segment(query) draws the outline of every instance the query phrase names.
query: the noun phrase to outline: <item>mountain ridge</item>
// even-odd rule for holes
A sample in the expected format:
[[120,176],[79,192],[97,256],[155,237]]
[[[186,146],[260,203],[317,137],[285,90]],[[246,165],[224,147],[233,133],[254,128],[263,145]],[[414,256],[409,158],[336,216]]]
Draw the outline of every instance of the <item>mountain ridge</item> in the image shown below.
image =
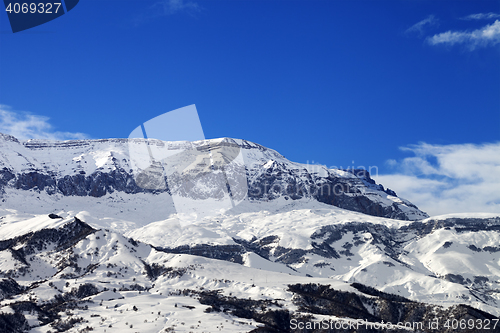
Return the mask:
[[[30,140],[22,142],[9,135],[0,135],[0,197],[8,202],[8,192],[13,190],[30,191],[48,195],[103,197],[117,192],[127,194],[142,193],[156,195],[160,193],[194,199],[210,199],[221,200],[224,196],[224,187],[221,182],[228,181],[238,185],[231,188],[232,194],[248,200],[272,200],[282,197],[293,200],[309,198],[331,205],[372,215],[407,220],[416,220],[429,216],[408,201],[397,197],[395,192],[375,183],[367,170],[354,170],[328,169],[324,166],[302,164],[288,161],[276,151],[245,140],[224,138],[191,142],[165,142],[153,139],[117,139],[56,141],[40,140]],[[171,164],[168,159],[158,161],[160,182],[163,186],[152,187],[139,177],[146,174],[146,181],[151,179],[147,173],[137,175],[133,157],[137,160],[149,160],[148,149],[177,154],[178,158],[192,159],[192,163],[185,168],[171,170],[169,175],[164,174]],[[219,150],[223,160],[211,162],[212,169],[203,166],[205,162],[204,154],[215,154]],[[206,176],[213,170],[223,170],[226,178]],[[186,188],[187,183],[196,183],[198,187]],[[206,192],[206,188],[223,189],[216,191]],[[185,152],[195,152],[189,156],[181,157]],[[237,154],[240,160],[231,164]],[[176,211],[166,210],[166,215]],[[138,156],[132,155],[139,152]]]

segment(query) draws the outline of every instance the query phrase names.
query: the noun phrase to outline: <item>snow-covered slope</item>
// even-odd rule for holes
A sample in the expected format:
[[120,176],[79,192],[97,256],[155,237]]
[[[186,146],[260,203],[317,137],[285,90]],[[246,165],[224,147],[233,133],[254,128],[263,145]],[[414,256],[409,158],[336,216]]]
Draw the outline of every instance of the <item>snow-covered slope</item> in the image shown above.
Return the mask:
[[[12,136],[0,134],[0,197],[4,206],[26,212],[41,213],[54,208],[65,209],[73,205],[75,197],[80,197],[77,201],[93,206],[103,205],[115,207],[114,213],[121,214],[129,220],[150,222],[164,218],[175,212],[196,213],[203,216],[227,209],[242,201],[250,202],[274,200],[278,198],[293,200],[309,198],[335,206],[371,215],[414,221],[428,216],[406,200],[397,197],[395,193],[376,184],[366,170],[348,170],[328,169],[324,166],[302,164],[291,162],[275,151],[248,141],[225,138],[192,142],[166,142],[157,140],[123,139],[65,141],[60,142],[35,140],[20,142]],[[135,200],[152,203],[156,206],[151,216],[140,215],[135,218],[129,207],[138,205]],[[231,185],[231,205],[223,205],[228,193],[225,185]],[[97,207],[94,215],[104,217]],[[149,162],[153,155],[157,157],[157,161]],[[185,200],[190,202],[183,210]]]
[[[406,264],[393,256],[383,228],[416,230],[412,236],[392,249],[418,247],[420,242],[428,242],[423,257],[436,254],[435,245],[449,238],[433,241],[442,231],[434,226],[434,232],[426,233],[429,228],[414,227],[412,223],[374,218],[358,231],[362,215],[319,204],[315,208],[271,213],[267,211],[221,217],[220,223],[233,227],[233,233],[255,240],[246,243],[224,240],[218,245],[207,242],[208,230],[200,226],[200,245],[171,248],[150,245],[105,229],[98,229],[82,221],[82,216],[89,217],[88,213],[77,214],[81,217],[42,215],[29,217],[24,214],[3,214],[0,229],[0,324],[4,332],[44,332],[51,331],[86,332],[254,332],[303,332],[293,327],[294,323],[320,321],[349,327],[348,323],[355,323],[356,327],[345,332],[373,332],[373,325],[387,332],[406,332],[405,324],[428,326],[436,317],[441,319],[439,329],[432,332],[454,332],[451,321],[445,328],[446,319],[469,320],[498,327],[498,272],[491,271],[474,282],[453,281],[441,275],[425,281],[425,268],[431,273],[431,266],[419,261],[419,255],[409,256]],[[310,229],[301,231],[300,224],[283,244],[295,250],[286,260],[276,255],[286,249],[279,246],[283,232],[287,229],[282,221],[297,221],[306,218],[311,221]],[[467,230],[462,238],[456,231],[455,242],[486,247],[498,239],[487,242],[467,234],[477,230]],[[466,274],[485,274],[480,265],[498,266],[498,252],[493,251],[496,261],[477,262]],[[494,229],[500,224],[500,217],[475,219],[476,228],[483,224]],[[328,246],[338,252],[336,257],[325,255]],[[374,289],[368,285],[385,280],[386,285]],[[459,246],[455,250],[466,256],[466,249]],[[145,228],[137,232],[147,238]],[[301,247],[312,251],[297,253]],[[322,241],[322,247],[309,246]],[[452,221],[438,220],[445,226]],[[312,329],[307,332],[324,332],[319,329]],[[247,222],[257,220],[257,226]],[[499,332],[496,327],[488,332]],[[479,330],[461,330],[466,333]],[[449,296],[444,298],[445,288]]]
[[351,282],[358,282],[375,287],[381,290],[416,300],[445,305],[455,304],[457,300],[499,314],[500,296],[500,216],[492,214],[458,214],[412,222],[373,217],[314,202],[297,201],[276,211],[267,203],[260,203],[260,210],[246,212],[244,205],[239,213],[224,214],[199,221],[182,228],[174,218],[156,222],[127,233],[131,237],[154,245],[165,250],[181,253],[199,253],[207,250],[201,244],[221,249],[226,245],[232,257],[216,256],[221,259],[236,260],[235,252],[240,251],[242,264],[251,265],[245,256],[252,252],[271,262],[284,264],[303,276],[322,277]]

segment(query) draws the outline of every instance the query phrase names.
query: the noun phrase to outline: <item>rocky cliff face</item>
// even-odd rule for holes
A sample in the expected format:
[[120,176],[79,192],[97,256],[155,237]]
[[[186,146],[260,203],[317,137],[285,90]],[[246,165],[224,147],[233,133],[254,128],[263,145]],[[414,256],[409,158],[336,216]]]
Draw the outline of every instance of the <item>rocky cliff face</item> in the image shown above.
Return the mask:
[[[0,196],[4,202],[9,203],[9,191],[15,190],[36,192],[45,195],[79,196],[101,198],[113,193],[135,194],[140,193],[155,195],[162,193],[195,200],[220,199],[227,193],[242,200],[266,201],[281,198],[292,200],[311,198],[323,203],[371,215],[404,220],[414,220],[428,217],[425,213],[409,202],[396,196],[395,192],[376,184],[366,170],[339,170],[317,165],[306,165],[290,162],[274,150],[243,140],[223,139],[202,141],[191,143],[136,139],[87,140],[56,142],[33,140],[22,142],[11,136],[0,134]],[[149,167],[138,170],[138,165],[149,158],[148,151],[167,153]],[[132,154],[138,150],[142,155]]]

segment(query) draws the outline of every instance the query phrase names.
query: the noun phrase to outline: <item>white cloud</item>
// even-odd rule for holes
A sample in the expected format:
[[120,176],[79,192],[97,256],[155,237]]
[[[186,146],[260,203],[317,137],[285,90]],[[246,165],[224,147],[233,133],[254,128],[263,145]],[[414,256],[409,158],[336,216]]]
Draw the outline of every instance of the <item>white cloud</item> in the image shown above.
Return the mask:
[[167,15],[176,13],[176,12],[188,10],[186,11],[199,11],[200,7],[197,3],[189,1],[179,0],[164,0],[162,1],[157,3],[157,5],[161,6],[163,9],[163,14]]
[[495,19],[500,18],[500,14],[489,12],[491,13],[484,13],[472,14],[462,18],[460,19],[464,20],[482,20]]
[[409,28],[405,31],[407,34],[416,32],[417,33],[421,36],[423,35],[425,27],[430,26],[434,26],[438,24],[438,20],[436,19],[434,15],[430,15],[425,19],[415,24]]
[[[397,171],[395,174],[374,176],[377,182],[396,191],[398,195],[409,200],[431,215],[466,212],[487,212],[500,213],[500,142],[480,145],[467,144],[457,145],[433,145],[424,143],[402,148],[403,150],[412,152],[415,156],[406,158],[396,164]],[[394,166],[394,160],[390,163]]]
[[181,0],[162,0],[156,2],[152,5],[149,6],[133,20],[134,24],[139,25],[154,19],[161,17],[169,16],[177,13],[184,12],[193,15],[197,13],[202,11],[203,8],[196,2]]
[[49,122],[49,118],[43,116],[35,115],[25,112],[18,112],[5,105],[0,105],[0,133],[9,134],[21,140],[34,139],[62,140],[79,139],[84,139],[89,137],[82,133],[78,133],[55,131],[53,127]]
[[468,31],[449,31],[432,36],[427,38],[427,42],[432,45],[444,44],[448,45],[463,44],[473,51],[477,47],[484,47],[500,43],[500,21],[496,20],[493,24],[484,27],[470,32]]

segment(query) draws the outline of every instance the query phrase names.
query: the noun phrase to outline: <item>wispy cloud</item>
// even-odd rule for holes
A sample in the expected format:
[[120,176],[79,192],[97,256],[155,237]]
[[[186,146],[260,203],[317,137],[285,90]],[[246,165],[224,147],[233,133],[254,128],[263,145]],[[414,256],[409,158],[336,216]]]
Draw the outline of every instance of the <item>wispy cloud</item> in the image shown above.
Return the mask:
[[407,34],[414,33],[418,33],[421,37],[424,33],[424,31],[427,27],[436,26],[438,25],[438,21],[435,17],[434,15],[430,15],[425,19],[415,24],[409,28],[404,32]]
[[482,20],[495,19],[500,18],[500,14],[489,12],[491,13],[484,13],[472,14],[462,18],[460,19],[464,20]]
[[79,139],[85,139],[89,137],[86,134],[78,133],[55,131],[53,127],[49,122],[50,118],[42,116],[35,115],[25,112],[14,111],[8,106],[0,104],[0,133],[9,134],[21,140],[34,139],[62,140]]
[[179,0],[165,0],[158,2],[154,5],[162,8],[162,15],[170,15],[182,11],[187,11],[192,13],[200,11],[201,7],[197,3],[189,1]]
[[427,38],[427,42],[432,45],[437,45],[441,44],[448,45],[463,44],[471,51],[479,47],[493,46],[500,43],[500,21],[496,20],[495,22],[482,28],[472,31],[449,31],[432,36]]
[[396,173],[388,175],[379,175],[374,177],[378,182],[393,189],[402,197],[410,200],[420,208],[432,215],[466,212],[489,212],[500,213],[500,142],[480,145],[467,144],[457,145],[433,145],[424,143],[402,148],[404,150],[412,153],[415,155],[396,162],[390,159],[392,165],[396,166]]
[[156,2],[148,7],[144,12],[134,19],[134,24],[141,24],[148,21],[161,17],[169,16],[178,13],[184,12],[190,15],[194,15],[202,11],[202,7],[197,3],[192,1],[178,0],[162,0]]

